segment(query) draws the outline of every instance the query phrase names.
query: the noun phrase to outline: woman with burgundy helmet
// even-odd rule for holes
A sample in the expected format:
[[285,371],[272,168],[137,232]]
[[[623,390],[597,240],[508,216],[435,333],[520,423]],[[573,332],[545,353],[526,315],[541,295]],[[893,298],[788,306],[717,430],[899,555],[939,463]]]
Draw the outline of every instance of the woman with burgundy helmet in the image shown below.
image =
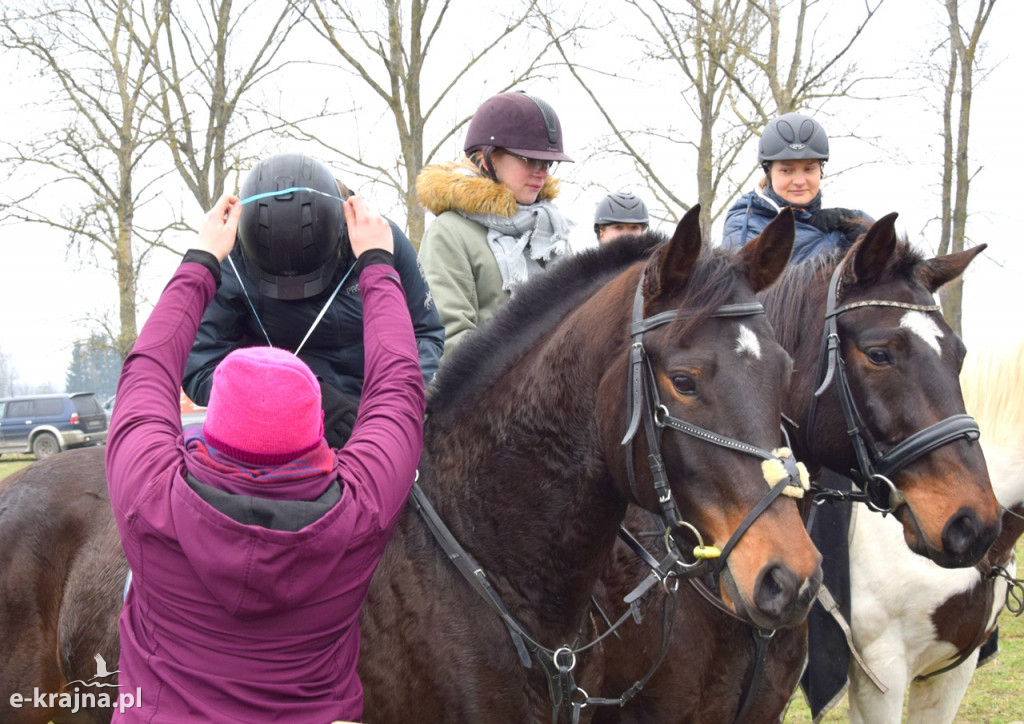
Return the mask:
[[289,351],[264,345],[231,351],[216,368],[205,424],[182,431],[179,407],[180,374],[202,315],[221,280],[221,263],[232,250],[242,207],[237,197],[223,195],[201,224],[198,237],[167,285],[122,368],[106,451],[109,497],[131,575],[120,617],[120,685],[141,693],[137,705],[114,713],[114,722],[327,722],[362,718],[362,689],[356,670],[360,644],[358,617],[372,576],[410,491],[422,446],[424,390],[411,317],[395,262],[392,228],[357,196],[342,205],[362,300],[365,380],[356,428],[344,449],[331,449],[325,441],[320,386],[309,366]]
[[568,238],[571,227],[551,201],[558,195],[558,181],[552,176],[559,161],[573,161],[564,153],[561,127],[556,113],[545,101],[521,92],[506,92],[490,98],[479,107],[470,122],[464,146],[466,157],[459,162],[426,167],[416,181],[419,202],[437,217],[425,232],[419,257],[445,329],[445,351],[452,348],[470,332],[491,318],[522,282],[570,251]]
[[873,220],[861,211],[839,208],[823,209],[820,187],[824,163],[829,159],[829,140],[824,128],[811,117],[798,113],[786,113],[769,122],[759,140],[758,159],[765,174],[754,189],[741,197],[728,211],[724,226],[723,247],[738,248],[755,238],[784,207],[794,208],[796,223],[796,239],[792,256],[792,263],[799,263],[817,255],[848,246],[869,227]]

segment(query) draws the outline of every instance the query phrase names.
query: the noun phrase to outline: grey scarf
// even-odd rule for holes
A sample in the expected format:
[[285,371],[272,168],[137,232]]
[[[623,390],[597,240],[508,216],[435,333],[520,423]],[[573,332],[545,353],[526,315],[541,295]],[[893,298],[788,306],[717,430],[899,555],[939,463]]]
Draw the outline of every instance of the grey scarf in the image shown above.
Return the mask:
[[503,281],[503,290],[513,291],[514,287],[543,269],[543,264],[570,253],[568,238],[572,224],[562,217],[556,206],[546,199],[533,204],[520,206],[516,214],[510,217],[488,214],[472,214],[460,211],[461,215],[486,227],[488,243],[496,259]]

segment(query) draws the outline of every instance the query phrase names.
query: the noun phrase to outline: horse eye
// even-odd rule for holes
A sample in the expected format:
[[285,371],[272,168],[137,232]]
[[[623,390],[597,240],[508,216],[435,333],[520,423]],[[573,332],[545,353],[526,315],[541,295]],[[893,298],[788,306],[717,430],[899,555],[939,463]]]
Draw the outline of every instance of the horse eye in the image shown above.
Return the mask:
[[893,362],[891,355],[887,349],[881,347],[877,347],[866,350],[866,355],[871,363],[880,366],[884,366],[891,365]]
[[684,375],[677,375],[672,377],[672,384],[678,393],[684,395],[697,395],[697,387],[696,382],[692,377]]

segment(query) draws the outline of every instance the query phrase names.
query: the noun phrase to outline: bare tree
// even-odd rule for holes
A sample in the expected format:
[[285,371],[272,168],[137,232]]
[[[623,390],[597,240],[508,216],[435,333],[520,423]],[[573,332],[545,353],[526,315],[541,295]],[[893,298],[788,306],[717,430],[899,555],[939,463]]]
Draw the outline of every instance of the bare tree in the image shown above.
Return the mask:
[[167,25],[159,34],[152,28],[136,40],[141,46],[149,35],[160,35],[154,60],[155,80],[147,89],[155,116],[178,173],[202,210],[209,209],[224,190],[232,173],[238,173],[255,138],[274,132],[274,126],[251,126],[247,119],[256,115],[253,107],[245,103],[257,88],[289,63],[279,59],[296,22],[298,10],[290,4],[280,5],[275,14],[266,15],[267,3],[256,0],[240,3],[229,0],[194,0],[190,4],[181,0],[160,0],[160,19]]
[[[405,208],[409,238],[417,248],[424,232],[425,215],[416,198],[415,183],[420,171],[469,120],[470,115],[436,121],[441,127],[428,134],[428,125],[489,54],[527,31],[538,0],[529,0],[516,10],[511,10],[503,26],[494,31],[474,28],[485,36],[471,38],[472,51],[460,67],[444,76],[430,70],[430,91],[425,93],[423,83],[429,60],[437,55],[439,67],[449,67],[454,42],[463,45],[465,30],[450,13],[453,0],[382,0],[377,14],[356,0],[312,0],[308,21],[336,53],[342,66],[382,102],[393,121],[397,154],[380,163],[352,151],[355,144],[348,138],[344,144],[332,144],[321,137],[319,141],[357,168],[365,179],[382,180],[396,191]],[[498,78],[490,94],[506,91],[543,72],[542,60],[550,45],[544,42],[538,47],[517,55],[509,62],[518,66]],[[485,6],[469,2],[465,9],[480,14]]]
[[[631,8],[638,27],[635,38],[642,49],[642,72],[659,77],[658,92],[663,99],[673,97],[666,89],[678,88],[678,111],[671,127],[651,127],[647,118],[636,121],[634,113],[614,109],[615,103],[596,92],[593,78],[610,74],[595,63],[587,65],[570,56],[563,43],[554,41],[568,69],[591,98],[611,130],[610,152],[628,156],[662,208],[687,210],[691,205],[677,191],[681,186],[673,172],[680,167],[695,168],[696,198],[701,205],[702,228],[709,235],[712,221],[721,215],[757,169],[739,160],[747,145],[773,116],[794,110],[820,108],[828,99],[849,95],[854,85],[864,79],[847,60],[849,52],[883,1],[866,2],[860,20],[843,33],[837,45],[835,31],[829,31],[829,43],[819,43],[818,32],[825,33],[825,19],[818,19],[813,31],[808,31],[809,11],[818,0],[688,0],[670,3],[665,0],[624,0],[622,6]],[[679,164],[678,146],[690,147],[693,161]],[[658,158],[672,159],[670,166],[657,166]],[[651,153],[651,140],[664,152]],[[616,54],[615,60],[621,67],[622,59]],[[553,23],[547,25],[554,37]]]
[[[972,174],[969,163],[968,149],[972,98],[975,84],[975,73],[980,59],[981,37],[996,0],[978,0],[972,25],[964,26],[960,17],[961,0],[942,0],[948,19],[948,51],[943,100],[943,158],[941,190],[941,228],[939,246],[939,254],[961,251],[965,249],[969,190]],[[963,281],[961,277],[940,289],[944,317],[957,334],[962,334],[962,313]]]
[[[118,287],[119,329],[111,343],[123,359],[137,335],[136,306],[139,274],[150,252],[163,245],[164,236],[175,224],[143,225],[138,214],[157,199],[155,185],[163,174],[143,166],[143,159],[160,138],[145,121],[150,111],[142,88],[152,71],[158,34],[140,34],[143,17],[127,0],[78,0],[46,4],[41,11],[6,4],[0,22],[1,44],[38,69],[40,76],[54,79],[56,86],[46,105],[55,126],[22,143],[4,143],[6,167],[25,179],[29,190],[18,198],[5,199],[0,205],[3,220],[42,224],[65,233],[70,247],[103,267],[112,266]],[[60,187],[64,198],[76,199],[56,213],[50,189]],[[149,25],[158,29],[163,22],[156,17]]]

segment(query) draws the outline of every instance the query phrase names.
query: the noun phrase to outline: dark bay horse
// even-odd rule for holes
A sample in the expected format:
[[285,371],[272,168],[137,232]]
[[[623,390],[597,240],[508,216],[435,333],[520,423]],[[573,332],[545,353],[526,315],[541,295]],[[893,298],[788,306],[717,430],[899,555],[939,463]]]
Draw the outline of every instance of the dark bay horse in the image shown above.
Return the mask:
[[[366,720],[377,722],[409,720],[519,722],[591,716],[587,693],[598,688],[604,669],[604,642],[598,642],[589,600],[629,501],[685,522],[686,529],[721,547],[719,593],[733,613],[766,628],[803,621],[820,584],[820,556],[804,530],[796,503],[778,493],[797,485],[794,476],[770,488],[761,464],[778,460],[779,416],[790,372],[790,358],[776,342],[755,295],[784,272],[793,241],[793,220],[787,213],[737,255],[703,248],[696,209],[686,215],[669,241],[654,234],[568,259],[523,289],[489,325],[445,361],[429,406],[420,482],[423,497],[414,496],[376,573],[364,612],[360,672],[365,688]],[[110,709],[73,714],[57,705],[47,710],[9,707],[11,693],[60,692],[72,679],[90,677],[97,652],[113,671],[117,660],[116,624],[125,569],[110,517],[100,450],[42,460],[11,477],[0,497],[0,638],[5,644],[0,664],[0,721],[9,722],[107,720]],[[427,520],[440,521],[451,537],[433,536]],[[435,508],[437,520],[417,512]],[[473,561],[469,572],[454,563]]]
[[[783,271],[778,258],[788,254],[793,221],[785,217],[737,257],[702,248],[693,211],[681,221],[672,240],[646,260],[636,258],[636,242],[614,245],[556,267],[515,297],[495,320],[445,362],[429,407],[421,479],[427,496],[503,602],[500,611],[459,573],[418,515],[406,512],[374,579],[362,620],[364,643],[360,665],[367,721],[541,722],[563,713],[588,718],[593,708],[572,712],[600,682],[604,664],[601,646],[585,648],[597,635],[589,599],[630,500],[656,513],[670,497],[685,521],[722,549],[769,490],[758,458],[675,429],[660,436],[668,487],[659,500],[646,437],[638,435],[632,452],[622,444],[634,409],[657,395],[660,425],[676,419],[765,449],[779,446],[778,415],[789,372],[787,355],[778,347],[763,315],[713,316],[729,308],[741,311]],[[785,497],[772,501],[731,549],[721,575],[721,594],[743,619],[787,625],[802,620],[818,588],[819,556],[802,527],[797,504]],[[642,347],[650,367],[630,365],[638,330],[644,329]],[[631,397],[636,373],[654,385]],[[652,662],[648,651],[634,650],[628,655]],[[510,630],[527,642],[519,654]]]
[[[871,505],[899,521],[906,547],[944,567],[971,566],[983,556],[999,532],[1000,507],[994,496],[982,452],[966,421],[958,376],[965,348],[934,306],[934,292],[960,275],[981,248],[927,260],[895,236],[893,213],[877,222],[846,254],[836,253],[792,268],[762,297],[781,344],[795,359],[794,379],[785,409],[796,454],[813,470],[855,471],[872,496]],[[719,601],[699,584],[679,586],[674,622],[664,662],[634,699],[615,712],[599,712],[597,720],[648,722],[779,722],[798,683],[807,655],[806,625],[772,631],[755,629],[722,610]],[[608,672],[601,692],[616,694],[643,678],[647,669],[627,656],[630,650],[660,651],[666,628],[659,614],[663,591],[651,589],[642,623],[608,640]],[[599,598],[612,618],[624,610],[623,596],[652,570],[620,544],[602,578],[604,590]],[[637,533],[658,528],[646,513],[631,507],[626,525]],[[663,557],[666,550],[647,542],[653,555]],[[885,565],[885,551],[878,551],[877,565]]]

